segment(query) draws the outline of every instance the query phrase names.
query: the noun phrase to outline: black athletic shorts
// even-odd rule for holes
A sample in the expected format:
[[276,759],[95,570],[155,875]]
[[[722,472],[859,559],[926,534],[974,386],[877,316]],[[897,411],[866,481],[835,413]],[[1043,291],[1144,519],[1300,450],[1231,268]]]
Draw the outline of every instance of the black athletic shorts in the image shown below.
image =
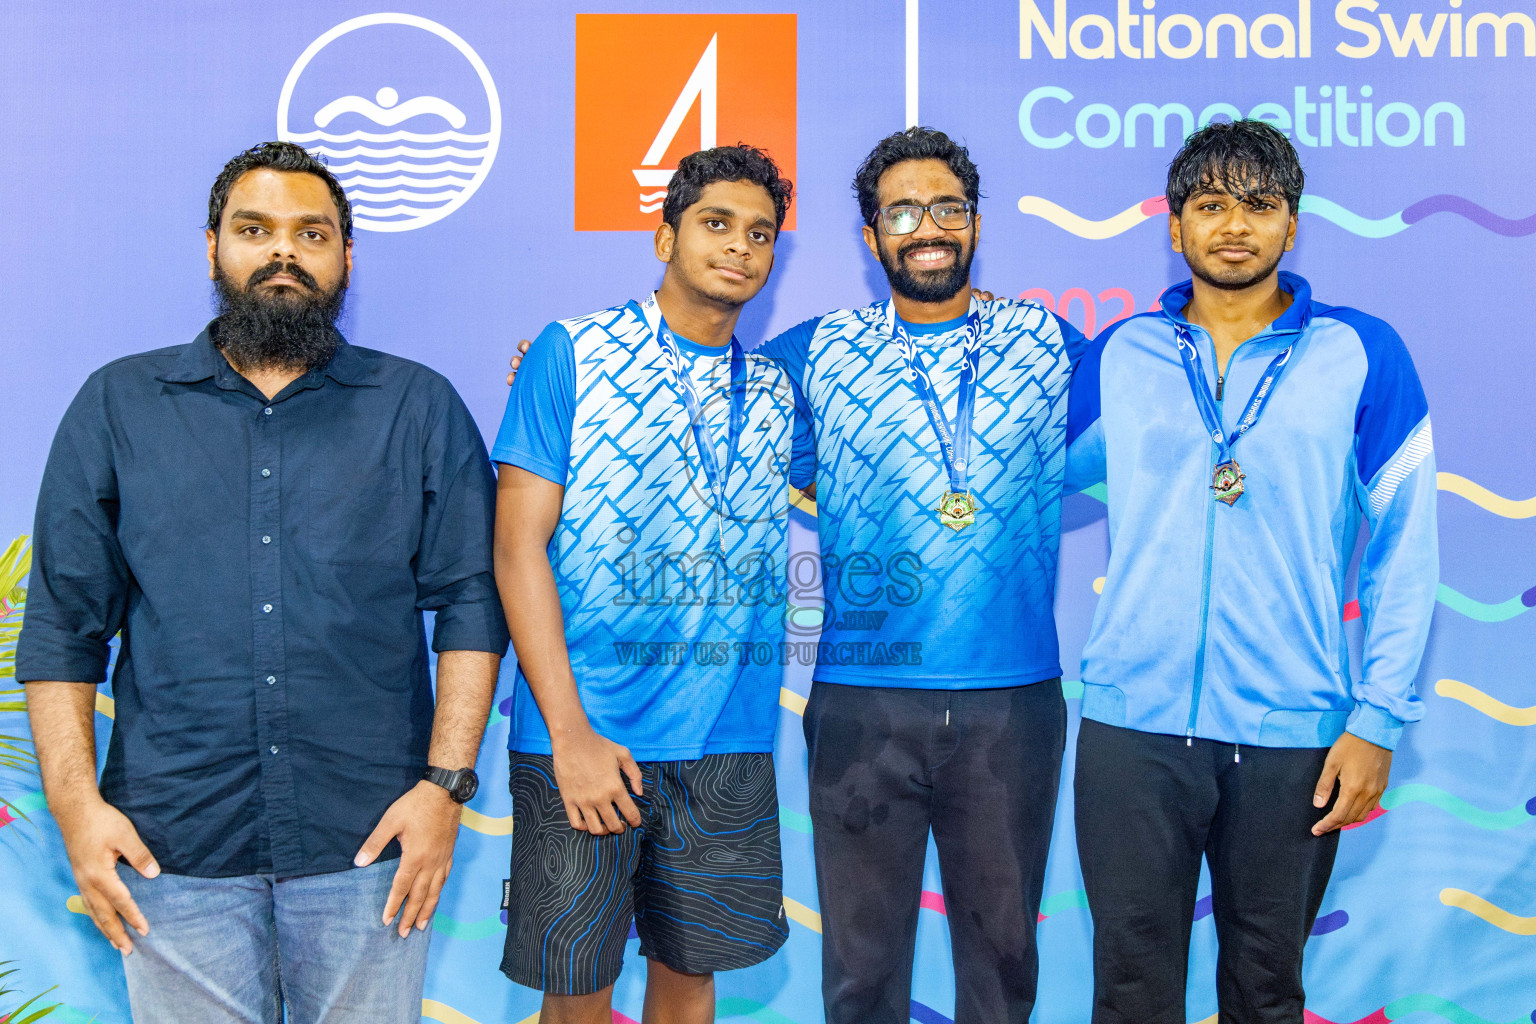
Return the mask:
[[618,979],[632,920],[641,941],[640,954],[680,972],[696,974],[747,967],[768,959],[786,940],[775,778],[771,753],[712,754],[691,762],[641,762],[643,796],[635,799],[643,824],[617,835],[596,836],[571,828],[554,780],[551,756],[514,752],[510,755],[514,821],[507,939],[501,969],[514,982],[552,994],[578,995],[598,992]]

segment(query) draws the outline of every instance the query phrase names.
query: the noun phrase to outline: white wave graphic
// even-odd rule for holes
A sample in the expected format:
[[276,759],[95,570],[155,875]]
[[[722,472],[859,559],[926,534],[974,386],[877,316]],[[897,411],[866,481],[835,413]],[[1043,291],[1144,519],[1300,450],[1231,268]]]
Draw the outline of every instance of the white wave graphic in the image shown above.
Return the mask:
[[329,168],[334,175],[351,172],[372,172],[395,171],[433,172],[447,171],[473,174],[479,166],[446,161],[430,164],[412,164],[400,161],[394,161],[389,163],[379,164],[351,163],[332,165]]
[[493,139],[493,133],[471,134],[454,131],[431,133],[419,133],[401,130],[387,133],[373,133],[362,131],[335,134],[319,131],[304,133],[287,133],[284,140],[300,143],[318,141],[340,143],[365,141],[372,143],[407,141],[414,142],[446,142],[451,141],[489,144]]
[[405,206],[377,207],[361,204],[352,204],[354,215],[363,215],[373,218],[383,218],[399,216],[418,216],[428,211],[413,207]]
[[656,192],[650,193],[641,193],[639,198],[642,203],[654,201],[660,199],[664,199],[667,194],[667,189],[663,189]]
[[660,210],[664,204],[664,200],[648,205],[642,203],[639,207],[640,212],[648,213]]
[[442,157],[480,158],[484,156],[484,150],[465,149],[452,146],[444,146],[420,148],[411,146],[334,148],[327,146],[307,147],[309,152],[332,159],[344,159],[358,157],[378,159],[394,156],[403,156],[418,159]]
[[469,185],[473,179],[469,177],[447,175],[431,178],[424,178],[408,175],[396,175],[381,178],[361,174],[338,180],[345,190],[355,187],[384,187],[396,185],[414,185],[423,187],[444,186],[456,186],[460,187]]
[[435,204],[449,201],[462,190],[455,189],[434,193],[424,193],[403,189],[398,189],[386,192],[376,192],[360,189],[348,191],[348,198],[355,206],[359,203],[386,202],[394,199],[425,204]]

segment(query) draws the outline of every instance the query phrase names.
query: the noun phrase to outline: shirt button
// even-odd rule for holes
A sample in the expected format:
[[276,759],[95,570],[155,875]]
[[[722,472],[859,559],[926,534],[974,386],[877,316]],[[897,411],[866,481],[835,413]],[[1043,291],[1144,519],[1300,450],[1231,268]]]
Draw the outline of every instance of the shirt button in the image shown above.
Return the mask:
[[264,414],[268,416],[272,415],[273,411],[271,407],[266,407],[264,410]]
[[271,473],[270,469],[264,467],[261,471],[261,475],[264,479],[270,477]]
[[265,680],[268,685],[275,684],[276,680],[276,676],[268,675]]
[[273,605],[269,603],[263,605],[262,609],[264,613],[270,613],[273,609]]
[[271,754],[277,754],[279,750],[278,746],[274,745],[269,748]]
[[271,543],[271,537],[265,535],[260,539],[264,545]]

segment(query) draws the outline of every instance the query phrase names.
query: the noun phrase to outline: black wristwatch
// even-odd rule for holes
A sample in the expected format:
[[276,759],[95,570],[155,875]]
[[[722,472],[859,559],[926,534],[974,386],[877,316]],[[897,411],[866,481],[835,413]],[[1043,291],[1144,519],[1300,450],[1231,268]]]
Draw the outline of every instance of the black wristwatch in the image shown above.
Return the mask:
[[423,779],[444,788],[455,802],[463,805],[474,796],[478,788],[478,777],[473,768],[454,770],[428,766],[423,775]]

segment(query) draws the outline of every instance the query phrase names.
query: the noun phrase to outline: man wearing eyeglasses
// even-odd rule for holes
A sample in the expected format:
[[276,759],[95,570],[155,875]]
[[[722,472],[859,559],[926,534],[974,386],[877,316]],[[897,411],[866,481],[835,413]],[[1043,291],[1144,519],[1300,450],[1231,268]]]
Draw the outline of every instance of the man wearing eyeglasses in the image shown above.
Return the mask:
[[804,723],[809,752],[810,802],[823,930],[823,990],[828,1024],[906,1024],[910,1014],[911,971],[929,832],[938,848],[956,973],[956,1024],[1027,1022],[1037,991],[1035,932],[1064,744],[1065,718],[1053,608],[1064,463],[1066,394],[1072,363],[1087,343],[1077,331],[1038,305],[972,299],[970,269],[979,231],[979,176],[965,149],[937,130],[913,128],[880,141],[855,175],[865,243],[887,273],[891,299],[814,318],[767,343],[758,351],[783,362],[813,411],[818,465],[816,477],[825,602],[819,655]]

